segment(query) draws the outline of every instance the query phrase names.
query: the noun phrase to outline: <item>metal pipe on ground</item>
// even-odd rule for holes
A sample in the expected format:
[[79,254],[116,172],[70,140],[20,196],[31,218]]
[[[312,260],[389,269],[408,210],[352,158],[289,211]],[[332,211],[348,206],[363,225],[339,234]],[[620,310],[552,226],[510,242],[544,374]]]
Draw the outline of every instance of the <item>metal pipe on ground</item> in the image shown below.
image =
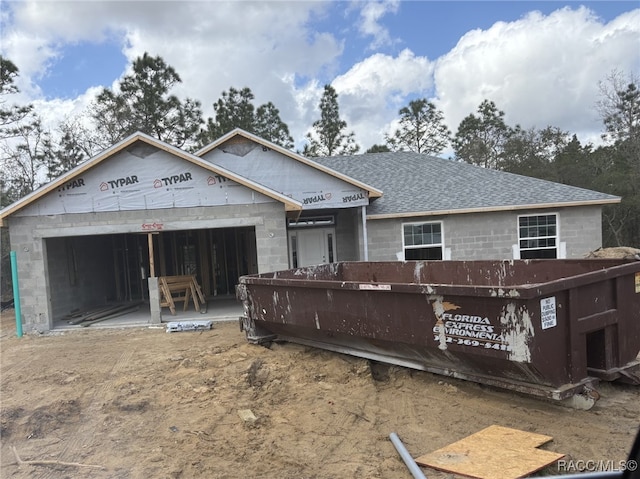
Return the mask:
[[417,464],[408,452],[399,438],[396,433],[391,433],[389,437],[398,452],[410,471],[412,475],[415,479],[427,479]]

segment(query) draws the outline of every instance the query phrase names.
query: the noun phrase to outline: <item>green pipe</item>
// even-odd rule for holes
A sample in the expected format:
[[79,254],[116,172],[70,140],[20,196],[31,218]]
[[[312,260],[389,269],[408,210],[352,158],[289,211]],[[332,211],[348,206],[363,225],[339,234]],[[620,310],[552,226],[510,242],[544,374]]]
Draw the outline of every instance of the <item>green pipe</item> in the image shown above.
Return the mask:
[[22,322],[21,307],[19,290],[18,283],[18,276],[16,255],[16,251],[10,251],[10,256],[12,275],[13,290],[14,300],[15,316],[16,324],[16,334],[18,338],[23,336],[22,326]]

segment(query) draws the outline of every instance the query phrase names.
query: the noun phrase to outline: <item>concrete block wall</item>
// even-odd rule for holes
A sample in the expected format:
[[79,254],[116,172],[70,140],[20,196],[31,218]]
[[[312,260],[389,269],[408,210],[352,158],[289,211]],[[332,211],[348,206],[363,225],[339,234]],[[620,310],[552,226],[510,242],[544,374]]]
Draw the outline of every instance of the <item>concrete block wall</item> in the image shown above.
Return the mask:
[[380,220],[367,220],[367,227],[368,251],[370,261],[397,261],[397,253],[402,251],[402,223],[408,220],[403,221],[400,219],[382,219]]
[[518,232],[517,212],[508,211],[506,212],[496,212],[477,214],[452,215],[443,219],[443,227],[445,247],[451,249],[451,260],[513,259],[512,245],[517,244]]
[[41,238],[33,238],[30,231],[36,226],[33,221],[9,221],[11,249],[16,252],[17,269],[20,295],[23,327],[23,332],[44,331],[49,329],[49,320],[50,300],[48,294],[48,280],[46,266],[44,259],[45,241]]
[[473,214],[453,215],[414,218],[371,220],[367,223],[369,247],[369,257],[371,261],[393,261],[397,259],[396,253],[402,251],[402,224],[413,222],[443,222],[444,247],[451,249],[451,260],[460,260],[513,259],[512,246],[518,242],[518,216],[554,213],[558,214],[559,241],[566,243],[567,258],[582,258],[588,252],[596,249],[602,245],[601,218],[601,206],[585,206],[583,207],[560,208],[547,210],[519,210]]
[[590,206],[586,207],[567,208],[559,210],[561,234],[560,240],[566,242],[567,246],[567,258],[582,258],[588,253],[597,249],[602,246],[602,208],[598,206]]
[[[110,212],[43,216],[15,216],[8,219],[12,251],[16,251],[24,328],[25,332],[37,330],[42,331],[50,329],[54,315],[51,299],[61,285],[53,286],[53,282],[60,281],[66,257],[63,238],[76,236],[129,233],[140,233],[146,231],[142,225],[151,223],[162,224],[162,229],[169,230],[220,228],[239,226],[255,226],[259,273],[288,268],[286,223],[284,207],[281,203],[274,202],[261,204],[169,209],[163,210]],[[87,255],[95,257],[95,252],[79,252],[78,264],[82,258],[87,268],[100,267],[87,259]],[[62,296],[56,306],[56,312],[70,309],[70,302]],[[89,285],[90,290],[100,293],[101,285]],[[50,254],[46,247],[52,248]]]
[[286,216],[282,204],[269,203],[260,205],[257,212],[264,221],[260,224],[256,224],[255,228],[256,236],[256,245],[258,261],[258,273],[263,273],[273,271],[281,270],[289,268],[288,248],[288,240],[286,224]]

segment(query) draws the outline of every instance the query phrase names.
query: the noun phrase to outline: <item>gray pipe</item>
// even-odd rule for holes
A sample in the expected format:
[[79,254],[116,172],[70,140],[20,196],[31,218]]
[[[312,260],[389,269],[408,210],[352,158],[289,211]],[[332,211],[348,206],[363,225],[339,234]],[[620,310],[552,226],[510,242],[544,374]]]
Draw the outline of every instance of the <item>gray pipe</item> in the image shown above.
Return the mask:
[[389,437],[398,452],[410,471],[412,475],[415,479],[426,479],[426,476],[422,472],[422,471],[408,452],[399,438],[396,433],[391,433]]

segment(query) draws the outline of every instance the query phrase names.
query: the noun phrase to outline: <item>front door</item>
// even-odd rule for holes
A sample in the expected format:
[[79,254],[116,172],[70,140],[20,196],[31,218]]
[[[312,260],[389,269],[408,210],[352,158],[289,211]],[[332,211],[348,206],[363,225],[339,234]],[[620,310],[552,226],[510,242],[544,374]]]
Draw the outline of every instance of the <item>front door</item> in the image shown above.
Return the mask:
[[335,232],[334,228],[310,228],[308,229],[299,229],[290,232],[290,260],[292,267],[298,267],[328,263],[336,261],[335,254]]

